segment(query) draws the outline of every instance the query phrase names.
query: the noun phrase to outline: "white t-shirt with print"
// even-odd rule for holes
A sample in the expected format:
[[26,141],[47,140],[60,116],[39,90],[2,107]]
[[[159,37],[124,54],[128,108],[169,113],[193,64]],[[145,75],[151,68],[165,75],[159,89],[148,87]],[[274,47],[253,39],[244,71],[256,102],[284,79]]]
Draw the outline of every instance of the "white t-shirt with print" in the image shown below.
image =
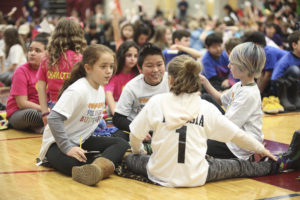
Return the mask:
[[[79,146],[80,142],[80,135],[82,138],[83,143],[93,132],[96,128],[103,115],[103,110],[105,106],[105,95],[103,87],[100,86],[98,90],[92,87],[85,78],[81,78],[67,88],[62,95],[54,107],[53,110],[63,115],[68,119],[64,123],[66,133],[70,142],[75,146]],[[44,131],[43,135],[42,146],[40,152],[40,159],[43,160],[51,144],[55,143],[55,140],[48,125],[47,125]]]
[[[248,86],[242,86],[240,82],[235,83],[230,90],[221,96],[221,100],[222,104],[226,109],[225,116],[243,130],[247,133],[251,135],[258,141],[262,144],[263,142],[264,136],[262,132],[262,119],[263,113],[261,107],[261,99],[260,92],[256,84]],[[236,145],[232,143],[226,143],[228,147],[234,155],[241,159],[249,159],[253,152],[243,149]]]
[[[167,128],[163,113],[162,101],[173,94],[170,93],[154,95],[139,114],[130,125],[131,134],[142,141],[145,137],[149,130],[154,130],[151,144],[153,152],[147,165],[147,171],[149,179],[161,185],[169,187],[193,187],[205,184],[209,166],[205,158],[207,147],[207,139],[213,139],[222,142],[228,142],[241,130],[227,118],[212,104],[199,98],[198,114],[196,118],[187,122],[180,128],[171,130]],[[169,115],[174,114],[170,111]]]
[[148,84],[144,81],[144,75],[142,74],[139,75],[127,83],[123,90],[116,107],[115,113],[116,112],[125,116],[126,116],[131,122],[142,109],[151,97],[157,94],[159,94],[169,92],[168,81],[168,76],[166,72],[165,73],[162,80],[158,85],[154,86],[152,86]]

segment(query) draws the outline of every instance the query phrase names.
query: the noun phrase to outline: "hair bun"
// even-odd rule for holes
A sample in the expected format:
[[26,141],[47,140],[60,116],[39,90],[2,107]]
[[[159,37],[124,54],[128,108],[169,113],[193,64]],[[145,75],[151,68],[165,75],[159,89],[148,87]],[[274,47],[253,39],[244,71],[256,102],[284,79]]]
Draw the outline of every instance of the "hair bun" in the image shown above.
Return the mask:
[[202,68],[200,63],[196,61],[192,60],[188,60],[184,62],[184,68],[186,73],[191,73],[195,75],[197,75],[201,72]]

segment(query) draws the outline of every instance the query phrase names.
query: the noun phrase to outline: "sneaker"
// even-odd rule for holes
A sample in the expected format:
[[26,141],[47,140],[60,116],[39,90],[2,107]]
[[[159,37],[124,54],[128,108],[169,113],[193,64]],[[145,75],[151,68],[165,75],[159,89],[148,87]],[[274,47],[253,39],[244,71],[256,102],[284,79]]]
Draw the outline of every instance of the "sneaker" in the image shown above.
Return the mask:
[[290,145],[288,150],[284,153],[278,156],[277,164],[278,168],[279,166],[278,171],[281,172],[288,170],[300,170],[300,130],[299,130],[294,133],[291,144]]
[[269,98],[268,97],[264,97],[262,103],[262,109],[265,113],[270,114],[275,114],[279,112],[279,111],[275,104],[271,102]]
[[284,112],[284,108],[280,103],[279,98],[274,96],[270,96],[269,99],[270,102],[275,105],[275,106],[278,110],[280,112]]

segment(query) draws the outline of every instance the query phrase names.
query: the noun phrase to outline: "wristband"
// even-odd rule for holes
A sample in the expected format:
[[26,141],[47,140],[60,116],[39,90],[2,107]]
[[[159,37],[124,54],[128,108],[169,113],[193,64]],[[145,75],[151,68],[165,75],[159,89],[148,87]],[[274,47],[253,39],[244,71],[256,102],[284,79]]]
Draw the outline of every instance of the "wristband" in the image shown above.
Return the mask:
[[44,113],[43,112],[42,117],[44,117],[50,114],[50,112],[45,112],[47,113]]

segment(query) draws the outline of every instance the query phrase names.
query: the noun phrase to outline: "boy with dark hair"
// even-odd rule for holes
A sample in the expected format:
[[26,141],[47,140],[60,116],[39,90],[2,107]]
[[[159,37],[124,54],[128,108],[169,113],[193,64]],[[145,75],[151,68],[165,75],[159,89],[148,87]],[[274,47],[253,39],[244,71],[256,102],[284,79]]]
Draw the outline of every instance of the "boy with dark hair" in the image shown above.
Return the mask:
[[96,22],[95,24],[94,22],[89,25],[89,30],[84,36],[86,40],[88,45],[93,44],[100,44],[107,45],[107,43],[104,32],[103,31],[99,32],[97,31],[97,27]]
[[169,61],[173,59],[175,57],[180,55],[187,54],[191,56],[196,59],[201,57],[201,53],[198,51],[192,48],[190,48],[190,36],[191,36],[190,32],[189,32],[185,30],[177,30],[173,32],[172,37],[172,41],[173,45],[169,48],[171,49],[165,49],[163,52],[163,54],[165,58],[165,64],[167,65]]
[[276,64],[271,78],[272,83],[276,91],[281,103],[286,110],[294,110],[300,108],[299,86],[300,72],[300,31],[294,31],[288,38],[289,44],[292,50],[292,51],[283,56]]
[[140,75],[139,75],[127,83],[123,90],[116,107],[115,113],[113,117],[113,123],[118,129],[130,132],[129,125],[131,122],[142,109],[151,97],[157,94],[164,93],[169,91],[168,82],[168,77],[165,71],[164,57],[162,53],[160,48],[147,42],[140,50],[138,58],[137,65]]
[[233,85],[236,82],[233,80],[229,81],[228,78],[230,71],[228,67],[229,61],[228,57],[225,51],[222,47],[222,41],[223,43],[222,37],[215,33],[211,33],[213,34],[208,35],[205,40],[205,43],[207,50],[202,59],[203,70],[203,74],[218,91],[226,89]]
[[276,31],[276,24],[273,22],[268,22],[267,24],[266,22],[265,28],[266,36],[270,39],[274,41],[278,46],[282,48],[283,46],[283,41],[281,37]]

